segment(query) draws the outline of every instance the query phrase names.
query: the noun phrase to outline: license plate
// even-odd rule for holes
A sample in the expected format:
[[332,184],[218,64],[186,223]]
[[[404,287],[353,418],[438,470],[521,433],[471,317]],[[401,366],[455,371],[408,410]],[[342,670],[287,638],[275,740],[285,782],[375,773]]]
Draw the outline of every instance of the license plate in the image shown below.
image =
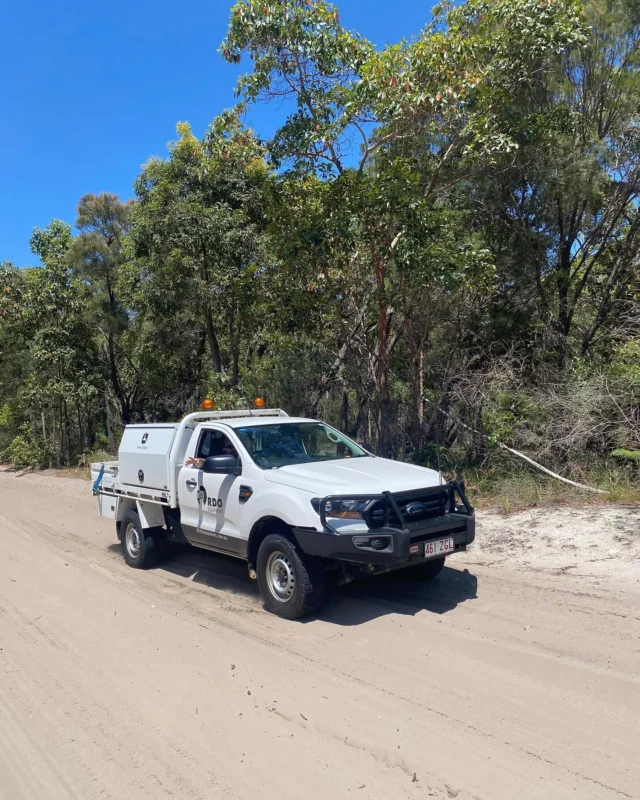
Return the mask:
[[435,557],[451,553],[454,549],[454,541],[452,537],[440,539],[425,542],[425,558]]

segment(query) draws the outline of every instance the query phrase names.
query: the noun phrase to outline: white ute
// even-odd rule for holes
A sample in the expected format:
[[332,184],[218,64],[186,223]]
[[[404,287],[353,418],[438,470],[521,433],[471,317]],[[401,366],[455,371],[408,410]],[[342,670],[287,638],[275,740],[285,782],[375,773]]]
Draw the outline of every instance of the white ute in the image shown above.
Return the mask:
[[322,601],[327,582],[342,583],[360,575],[404,569],[427,580],[439,574],[447,555],[464,550],[475,539],[475,515],[459,482],[443,483],[440,474],[430,469],[376,457],[331,426],[315,420],[290,417],[282,411],[257,408],[249,410],[195,412],[175,424],[138,424],[126,426],[116,462],[92,464],[93,489],[101,516],[114,519],[126,562],[133,567],[144,568],[158,563],[170,542],[183,543],[247,560],[250,578],[256,578],[267,610],[293,620],[316,609]]

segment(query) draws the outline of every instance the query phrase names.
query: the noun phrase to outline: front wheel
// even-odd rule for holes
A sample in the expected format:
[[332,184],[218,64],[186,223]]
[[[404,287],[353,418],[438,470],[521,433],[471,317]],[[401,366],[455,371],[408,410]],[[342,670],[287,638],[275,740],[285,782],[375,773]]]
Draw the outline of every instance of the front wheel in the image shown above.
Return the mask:
[[408,567],[403,571],[407,576],[414,580],[421,581],[429,581],[438,576],[445,564],[445,558],[443,557],[424,561],[414,566]]
[[257,560],[257,573],[258,583],[265,606],[270,612],[287,619],[297,619],[317,609],[324,598],[326,581],[323,565],[299,552],[297,547],[285,537],[279,534],[271,534],[264,539],[259,548]]

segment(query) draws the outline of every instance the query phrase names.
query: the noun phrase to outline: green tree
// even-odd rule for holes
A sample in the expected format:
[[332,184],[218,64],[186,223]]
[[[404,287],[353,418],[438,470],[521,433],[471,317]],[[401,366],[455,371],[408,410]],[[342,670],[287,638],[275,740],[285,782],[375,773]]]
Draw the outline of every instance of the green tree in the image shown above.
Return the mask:
[[146,299],[158,313],[172,314],[172,309],[188,306],[194,310],[209,347],[211,368],[224,385],[237,386],[239,379],[241,341],[251,324],[250,310],[256,296],[255,286],[267,262],[261,232],[264,214],[263,201],[268,175],[260,146],[250,131],[244,129],[235,115],[230,114],[216,119],[204,139],[199,141],[184,122],[178,125],[179,140],[171,146],[168,160],[150,160],[136,183],[138,201],[133,210],[131,237],[133,250],[139,270],[147,276]]
[[[372,44],[341,26],[338,11],[324,0],[279,2],[260,0],[242,0],[233,6],[229,31],[221,50],[228,61],[238,62],[245,53],[253,62],[253,71],[239,80],[238,92],[249,103],[288,97],[296,106],[274,136],[269,149],[276,164],[289,164],[297,171],[315,171],[323,180],[348,182],[349,201],[358,234],[354,260],[368,262],[370,281],[375,284],[376,346],[371,354],[380,406],[379,450],[385,455],[393,454],[388,360],[397,338],[391,333],[393,287],[398,245],[407,232],[405,213],[416,202],[436,203],[462,173],[458,162],[463,159],[469,169],[492,164],[498,154],[515,150],[513,117],[508,112],[536,75],[555,61],[559,52],[584,40],[585,32],[577,5],[570,2],[535,2],[531,0],[502,0],[492,3],[475,0],[436,12],[434,20],[418,39],[376,51]],[[353,137],[360,141],[360,157],[353,166]],[[428,145],[417,152],[407,143],[421,140]],[[424,180],[414,181],[418,164]]]
[[[566,52],[557,67],[538,77],[527,94],[530,124],[519,131],[517,157],[504,161],[497,175],[468,188],[503,266],[512,301],[520,306],[531,282],[537,287],[539,315],[545,329],[544,345],[552,347],[561,372],[569,366],[571,355],[588,355],[599,341],[610,351],[620,333],[628,337],[638,331],[634,304],[634,285],[640,248],[640,141],[638,130],[640,99],[640,10],[635,0],[611,0],[588,3],[585,10],[590,33],[586,45]],[[553,127],[545,123],[552,117],[558,121]]]
[[[143,365],[138,348],[138,321],[127,306],[122,275],[126,259],[125,246],[132,203],[123,203],[113,194],[103,193],[99,195],[85,195],[79,200],[76,225],[80,232],[69,248],[67,262],[82,281],[88,286],[91,299],[91,318],[96,337],[100,340],[101,370],[105,381],[118,404],[122,425],[130,424],[137,409],[142,380]],[[105,408],[110,441],[114,447],[114,435],[110,417],[109,395],[105,393]]]
[[0,452],[5,450],[19,430],[22,422],[19,411],[19,407],[22,390],[31,368],[30,356],[26,340],[20,325],[20,318],[24,280],[24,272],[8,261],[0,262],[0,448]]
[[32,251],[41,258],[43,266],[17,271],[5,268],[2,275],[3,291],[2,317],[10,336],[23,343],[23,356],[29,369],[21,385],[14,417],[23,423],[17,449],[21,452],[48,453],[51,460],[63,464],[70,464],[73,455],[85,447],[90,439],[90,409],[98,391],[100,381],[95,371],[96,355],[86,313],[89,291],[87,285],[74,275],[66,262],[72,240],[70,225],[55,219],[47,228],[34,230],[31,240]]

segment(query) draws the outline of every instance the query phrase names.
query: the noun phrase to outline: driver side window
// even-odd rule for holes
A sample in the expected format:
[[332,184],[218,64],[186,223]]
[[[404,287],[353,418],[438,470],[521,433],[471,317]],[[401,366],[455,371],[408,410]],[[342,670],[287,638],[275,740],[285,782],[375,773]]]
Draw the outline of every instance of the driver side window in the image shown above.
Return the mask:
[[233,455],[238,458],[238,453],[228,437],[223,432],[216,430],[204,430],[201,435],[196,454],[196,458],[205,459],[210,456],[225,455]]

